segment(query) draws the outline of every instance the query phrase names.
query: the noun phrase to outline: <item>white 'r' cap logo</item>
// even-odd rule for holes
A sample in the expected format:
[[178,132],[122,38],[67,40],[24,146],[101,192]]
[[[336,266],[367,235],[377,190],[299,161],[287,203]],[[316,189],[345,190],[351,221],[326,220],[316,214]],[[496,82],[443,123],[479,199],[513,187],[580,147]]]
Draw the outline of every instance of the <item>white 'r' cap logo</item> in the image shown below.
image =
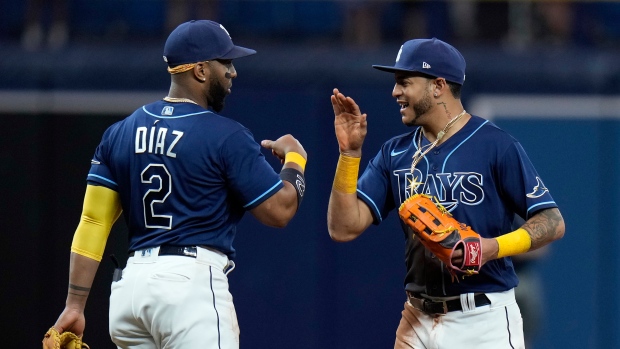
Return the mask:
[[222,24],[220,24],[221,29],[225,31],[228,36],[230,37],[230,35],[228,31],[226,30]]
[[396,58],[396,62],[398,62],[400,58],[403,48],[403,46],[402,44]]

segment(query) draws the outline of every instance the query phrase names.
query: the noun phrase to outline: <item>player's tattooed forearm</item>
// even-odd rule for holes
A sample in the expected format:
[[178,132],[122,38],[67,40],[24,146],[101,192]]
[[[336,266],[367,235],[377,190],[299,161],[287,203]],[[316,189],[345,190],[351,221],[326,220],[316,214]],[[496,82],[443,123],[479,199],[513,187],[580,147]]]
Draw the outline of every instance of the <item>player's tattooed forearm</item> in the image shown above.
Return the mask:
[[[91,288],[87,287],[80,286],[69,283],[69,289],[71,290],[85,292],[87,293],[90,292]],[[83,294],[82,292],[81,294]]]
[[68,293],[75,296],[82,297],[87,297],[88,295],[88,293],[85,294],[81,294],[69,291]]
[[522,227],[530,233],[532,241],[532,249],[535,249],[562,236],[563,232],[562,230],[563,224],[563,220],[557,208],[550,209],[547,209],[540,212],[526,222]]

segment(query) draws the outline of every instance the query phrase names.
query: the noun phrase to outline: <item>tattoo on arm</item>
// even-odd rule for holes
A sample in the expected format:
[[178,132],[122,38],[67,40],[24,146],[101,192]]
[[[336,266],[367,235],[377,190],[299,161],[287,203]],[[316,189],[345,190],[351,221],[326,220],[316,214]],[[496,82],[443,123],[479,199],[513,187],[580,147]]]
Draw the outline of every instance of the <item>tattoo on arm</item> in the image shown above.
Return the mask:
[[534,250],[562,237],[564,232],[564,224],[562,216],[557,208],[550,209],[546,209],[538,213],[525,222],[522,227],[529,232],[532,240],[531,250]]
[[69,291],[68,293],[75,296],[82,297],[86,297],[89,295],[87,294],[80,294],[73,292]]
[[[79,286],[69,283],[69,289],[71,289],[77,291],[81,291],[87,293],[92,289],[88,287],[85,287]],[[72,293],[75,294],[77,293]]]

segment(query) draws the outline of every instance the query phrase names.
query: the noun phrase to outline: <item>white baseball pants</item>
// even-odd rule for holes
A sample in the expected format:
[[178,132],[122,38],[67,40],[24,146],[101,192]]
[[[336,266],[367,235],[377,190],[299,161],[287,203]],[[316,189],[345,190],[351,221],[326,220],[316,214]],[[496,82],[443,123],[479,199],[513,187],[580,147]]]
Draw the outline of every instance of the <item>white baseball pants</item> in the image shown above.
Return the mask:
[[198,248],[196,259],[185,256],[158,256],[159,247],[136,252],[128,261],[121,280],[112,283],[110,300],[109,329],[112,340],[119,348],[144,349],[167,349],[184,348],[219,349],[239,349],[239,330],[236,314],[224,269],[229,264],[226,255],[210,249]]
[[492,305],[480,306],[467,311],[454,311],[439,315],[429,315],[413,307],[410,303],[406,301],[399,326],[396,332],[395,349],[451,349],[455,348],[466,349],[524,349],[523,322],[520,311],[515,299],[514,290],[504,292],[492,293],[486,293]]

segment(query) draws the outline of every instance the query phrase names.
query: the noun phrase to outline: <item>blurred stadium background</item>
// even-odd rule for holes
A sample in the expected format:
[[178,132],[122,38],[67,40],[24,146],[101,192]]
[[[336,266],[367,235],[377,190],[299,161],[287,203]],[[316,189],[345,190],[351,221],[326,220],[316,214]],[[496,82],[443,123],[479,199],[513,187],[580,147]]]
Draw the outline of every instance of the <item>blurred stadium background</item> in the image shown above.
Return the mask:
[[[66,293],[69,248],[79,217],[89,160],[105,128],[142,105],[165,96],[170,82],[161,53],[168,32],[184,20],[210,18],[225,25],[236,44],[257,49],[257,55],[234,62],[239,74],[223,113],[247,126],[259,140],[291,133],[303,143],[309,154],[307,195],[298,216],[283,231],[260,226],[249,214],[243,219],[235,245],[238,252],[237,268],[229,277],[240,323],[242,348],[338,348],[391,348],[403,303],[403,237],[394,215],[353,242],[339,245],[329,239],[326,227],[326,208],[338,154],[329,95],[335,86],[354,98],[369,116],[369,132],[362,156],[365,164],[388,137],[405,132],[391,93],[393,78],[370,68],[371,64],[390,64],[403,41],[417,37],[436,37],[454,44],[463,53],[468,65],[462,100],[468,111],[493,120],[520,140],[558,203],[567,223],[566,238],[552,245],[540,258],[522,264],[528,287],[521,289],[530,348],[620,348],[618,288],[620,284],[620,259],[616,251],[620,239],[612,224],[620,213],[618,180],[620,176],[620,3],[613,1],[413,1],[105,0],[0,0],[0,165],[3,231],[0,235],[3,301],[8,347],[39,347],[40,338],[62,310]],[[107,333],[108,300],[113,264],[107,256],[102,262],[87,308],[86,339],[93,349],[114,347]],[[122,221],[114,227],[105,253],[126,260],[126,231]]]

